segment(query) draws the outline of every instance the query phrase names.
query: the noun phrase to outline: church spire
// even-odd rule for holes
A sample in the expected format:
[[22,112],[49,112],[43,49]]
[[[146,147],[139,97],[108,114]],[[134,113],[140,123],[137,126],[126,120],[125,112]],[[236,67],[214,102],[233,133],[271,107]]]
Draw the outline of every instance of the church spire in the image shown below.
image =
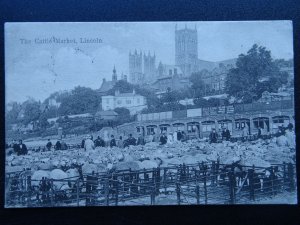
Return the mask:
[[114,66],[112,78],[112,81],[115,81],[116,83],[117,79],[117,75],[115,65]]

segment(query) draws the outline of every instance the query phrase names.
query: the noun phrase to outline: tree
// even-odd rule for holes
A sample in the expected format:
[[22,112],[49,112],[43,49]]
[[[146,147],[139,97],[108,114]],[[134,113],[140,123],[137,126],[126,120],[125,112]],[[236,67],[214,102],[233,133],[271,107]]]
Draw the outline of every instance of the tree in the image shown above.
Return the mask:
[[39,127],[44,130],[49,126],[49,121],[48,123],[47,118],[45,114],[42,114],[39,119]]
[[130,111],[126,108],[122,107],[118,107],[113,110],[117,113],[118,113],[119,116],[123,116],[127,117],[130,116]]
[[93,113],[97,111],[100,105],[100,97],[96,91],[91,89],[91,88],[82,87],[78,86],[73,89],[70,95],[64,97],[58,110],[60,115],[80,114],[83,113]]
[[282,84],[286,84],[287,80],[285,77],[287,77],[287,73],[280,71],[278,65],[274,61],[271,56],[271,52],[264,47],[254,44],[250,50],[248,51],[246,55],[242,54],[238,57],[236,64],[236,68],[230,69],[225,83],[226,87],[225,88],[227,93],[232,96],[242,99],[247,99],[248,102],[250,98],[251,99],[256,100],[260,98],[262,93],[265,91],[277,91]]
[[207,70],[203,70],[200,72],[192,73],[190,77],[190,82],[192,83],[191,87],[193,94],[194,97],[199,98],[197,97],[202,97],[204,95],[205,85],[204,81],[203,81],[202,77],[205,73],[209,73],[208,72]]
[[28,125],[31,122],[37,121],[39,118],[41,114],[40,106],[41,106],[40,102],[38,102],[32,99],[25,101],[22,105],[23,110],[24,108],[24,116],[23,121],[22,121],[24,125]]
[[110,95],[114,95],[116,90],[117,90],[121,93],[128,93],[132,92],[135,87],[135,85],[131,84],[124,80],[121,80],[117,81],[113,88],[109,90],[107,94]]
[[21,105],[16,102],[13,102],[8,104],[8,106],[11,106],[11,109],[10,110],[6,112],[5,119],[6,123],[9,124],[13,124],[18,122],[18,116],[21,110]]
[[122,124],[126,123],[131,122],[133,118],[130,114],[130,111],[127,109],[123,107],[119,107],[114,109],[115,112],[119,114],[118,115],[116,122],[118,124]]
[[181,100],[180,96],[181,98],[179,91],[167,91],[161,98],[161,102],[164,103],[177,103]]

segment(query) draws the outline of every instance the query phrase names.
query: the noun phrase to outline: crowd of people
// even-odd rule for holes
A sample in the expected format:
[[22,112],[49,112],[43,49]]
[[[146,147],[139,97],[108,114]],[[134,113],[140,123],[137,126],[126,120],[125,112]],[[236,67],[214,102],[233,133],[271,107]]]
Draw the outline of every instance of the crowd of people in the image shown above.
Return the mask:
[[[140,132],[136,138],[130,133],[125,140],[123,136],[121,136],[117,139],[111,134],[110,139],[106,140],[102,139],[99,135],[94,141],[92,135],[88,135],[82,140],[81,147],[85,150],[91,150],[97,147],[114,147],[125,148],[131,146],[140,145],[144,145],[149,142],[159,142],[160,145],[164,145],[168,143],[185,142],[188,138],[184,131],[178,130],[172,133],[171,131],[167,136],[167,131],[164,131],[160,134],[156,134],[153,132],[145,138]],[[214,127],[209,134],[209,143],[216,143],[223,140],[230,141],[231,139],[231,134],[228,128],[225,128],[221,131],[217,132]],[[26,155],[28,152],[27,147],[21,139],[17,144],[17,141],[14,139],[10,145],[6,144],[6,148],[12,148],[14,153],[18,155]],[[68,147],[65,141],[59,138],[53,146],[52,142],[49,138],[45,146],[44,151],[57,150],[67,150]],[[293,124],[289,123],[285,128],[283,125],[278,127],[278,131],[274,134],[277,137],[293,132]],[[248,140],[249,136],[249,128],[243,127],[241,135],[242,141]],[[258,139],[263,137],[262,130],[259,126],[256,136]],[[219,132],[221,135],[220,137]]]
[[20,155],[26,155],[28,152],[27,146],[25,145],[21,139],[20,139],[18,143],[16,140],[13,140],[11,144],[6,146],[7,149],[9,147],[12,148],[13,152],[19,156]]

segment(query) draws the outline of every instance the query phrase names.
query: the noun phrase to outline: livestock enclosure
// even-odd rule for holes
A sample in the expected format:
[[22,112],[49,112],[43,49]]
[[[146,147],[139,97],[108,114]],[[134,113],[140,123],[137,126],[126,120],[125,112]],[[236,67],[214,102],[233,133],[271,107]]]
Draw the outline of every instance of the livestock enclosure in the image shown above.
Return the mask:
[[5,179],[5,202],[6,207],[51,207],[74,206],[100,206],[123,205],[189,205],[193,204],[197,205],[201,204],[249,204],[273,198],[280,194],[284,194],[296,191],[296,165],[291,163],[274,164],[269,168],[242,166],[237,164],[227,165],[221,164],[217,161],[212,163],[186,164],[132,171],[131,169],[127,170],[112,171],[104,173],[82,174],[78,177],[73,177],[61,180],[56,180],[44,178],[41,180],[32,180],[30,174],[30,170],[11,173],[7,173]]

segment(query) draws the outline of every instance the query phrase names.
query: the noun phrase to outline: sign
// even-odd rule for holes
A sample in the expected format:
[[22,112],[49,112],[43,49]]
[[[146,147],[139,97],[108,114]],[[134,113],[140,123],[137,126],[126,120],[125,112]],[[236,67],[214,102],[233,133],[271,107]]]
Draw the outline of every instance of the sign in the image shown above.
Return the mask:
[[218,108],[218,114],[225,114],[226,110],[226,107],[225,106],[221,106],[219,107]]
[[200,108],[196,108],[198,109],[188,109],[187,112],[187,117],[197,117],[202,116],[202,109]]
[[233,105],[229,105],[231,106],[227,106],[226,109],[226,113],[230,114],[233,113],[234,113],[234,109]]

